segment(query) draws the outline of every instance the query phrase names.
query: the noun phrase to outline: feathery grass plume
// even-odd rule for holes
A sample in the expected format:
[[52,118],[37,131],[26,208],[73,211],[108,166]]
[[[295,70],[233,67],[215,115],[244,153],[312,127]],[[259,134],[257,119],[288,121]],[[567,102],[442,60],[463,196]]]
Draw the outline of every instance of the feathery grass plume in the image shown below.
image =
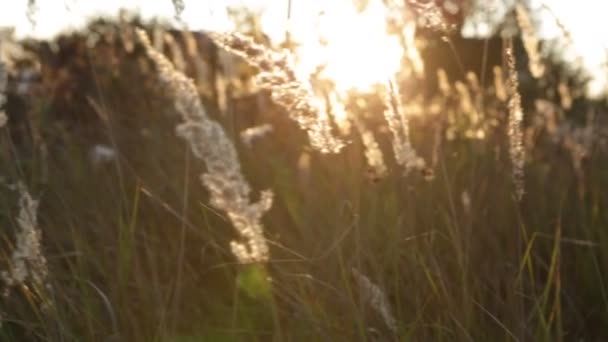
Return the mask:
[[241,140],[246,147],[251,147],[253,141],[263,137],[273,131],[273,126],[270,124],[262,124],[257,126],[256,126],[245,129],[240,132],[240,136]]
[[387,32],[390,34],[398,34],[403,50],[403,55],[409,63],[409,68],[402,68],[401,72],[406,72],[411,73],[418,78],[424,78],[424,65],[419,50],[416,45],[416,34],[417,24],[412,12],[407,8],[407,4],[403,1],[399,0],[382,0],[385,7],[385,17],[387,24]]
[[517,21],[521,31],[523,44],[528,56],[529,64],[529,69],[532,75],[536,78],[541,77],[544,73],[545,68],[539,49],[539,40],[530,15],[526,7],[522,4],[518,2],[515,6]]
[[335,92],[332,92],[326,96],[326,103],[327,111],[331,116],[334,122],[338,128],[340,133],[344,136],[348,136],[351,131],[351,124],[350,120],[349,115],[344,105],[344,103]]
[[515,188],[516,197],[519,201],[523,197],[524,191],[524,176],[525,150],[523,144],[523,133],[522,129],[523,113],[521,105],[521,97],[519,93],[518,86],[519,86],[515,58],[513,50],[513,43],[512,39],[507,39],[505,46],[505,54],[508,70],[508,85],[507,89],[509,94],[508,106],[509,110],[508,128],[509,142],[509,151],[512,164],[512,175]]
[[420,24],[430,29],[438,31],[446,34],[452,31],[456,28],[454,24],[449,23],[444,14],[442,10],[435,1],[426,1],[414,0],[409,2],[413,9],[418,13]]
[[210,32],[209,35],[218,46],[241,57],[250,64],[260,69],[256,79],[260,87],[271,91],[273,101],[286,109],[289,114],[308,134],[312,147],[323,153],[337,153],[344,147],[345,143],[332,134],[330,120],[322,105],[314,95],[308,83],[299,79],[286,53],[278,53],[256,43],[249,37],[236,33],[224,33]]
[[528,137],[538,136],[540,132],[546,133],[552,143],[561,146],[570,153],[574,169],[579,177],[584,176],[584,171],[582,163],[584,159],[590,156],[595,148],[601,148],[605,141],[605,134],[598,130],[598,126],[594,119],[594,112],[588,112],[585,126],[580,126],[564,118],[564,108],[548,100],[535,100],[536,113],[533,124],[528,129]]
[[369,169],[369,171],[373,179],[378,179],[383,177],[387,174],[388,170],[384,161],[382,150],[380,148],[378,143],[375,138],[373,133],[365,124],[362,120],[356,117],[353,117],[354,124],[361,137],[363,145],[365,149],[364,153]]
[[412,20],[404,23],[403,33],[404,47],[404,53],[409,60],[412,66],[414,73],[417,77],[424,77],[424,64],[421,57],[420,52],[416,46],[416,42],[415,38],[416,32],[416,22]]
[[27,4],[26,15],[27,18],[31,26],[34,27],[36,26],[36,19],[35,17],[38,12],[39,9],[37,3],[36,5],[36,0],[28,0]]
[[384,114],[386,120],[393,137],[392,142],[393,149],[397,163],[405,168],[406,175],[415,170],[425,171],[426,162],[418,156],[411,144],[409,130],[409,122],[406,114],[404,113],[399,94],[392,81],[389,81],[385,101],[386,108]]
[[11,288],[17,286],[27,286],[27,282],[35,289],[39,290],[47,286],[47,279],[48,271],[46,258],[41,250],[41,233],[38,227],[37,220],[37,212],[39,201],[32,198],[24,184],[20,182],[15,187],[19,194],[19,213],[17,217],[17,222],[19,230],[16,235],[16,246],[12,253],[8,271],[2,271],[0,275],[6,286],[4,295],[7,296]]
[[244,242],[232,241],[231,248],[234,255],[241,263],[266,262],[269,258],[269,252],[267,243],[263,235],[263,227],[260,221],[262,215],[272,207],[273,192],[267,190],[261,192],[260,200],[256,203],[251,203],[250,198],[251,188],[243,176],[235,147],[226,134],[220,124],[211,120],[207,115],[192,80],[176,70],[167,58],[153,48],[145,31],[137,29],[137,36],[144,47],[149,57],[155,64],[161,81],[173,92],[176,108],[182,119],[182,123],[177,126],[177,135],[183,138],[189,145],[194,155],[205,162],[208,171],[201,176],[202,182],[210,192],[210,201],[212,206],[226,212],[230,220],[242,238]]
[[382,318],[384,322],[391,332],[396,334],[398,330],[397,322],[393,315],[391,307],[387,297],[380,287],[375,284],[367,277],[353,267],[352,270],[353,275],[358,285],[363,301],[370,305]]
[[570,31],[556,13],[550,5],[546,3],[546,1],[541,0],[541,7],[547,11],[553,18],[556,25],[560,30],[568,45],[571,46],[573,45],[573,41],[571,32]]
[[468,190],[465,189],[461,194],[461,201],[464,212],[468,215],[472,214],[471,213],[471,198],[469,194]]
[[482,116],[482,112],[478,109],[481,107],[481,90],[477,78],[474,73],[468,72],[466,76],[468,85],[460,81],[456,81],[454,86],[458,95],[460,112],[468,117],[468,122],[464,132],[465,137],[471,139],[482,139],[485,137],[485,133],[482,127],[484,123]]

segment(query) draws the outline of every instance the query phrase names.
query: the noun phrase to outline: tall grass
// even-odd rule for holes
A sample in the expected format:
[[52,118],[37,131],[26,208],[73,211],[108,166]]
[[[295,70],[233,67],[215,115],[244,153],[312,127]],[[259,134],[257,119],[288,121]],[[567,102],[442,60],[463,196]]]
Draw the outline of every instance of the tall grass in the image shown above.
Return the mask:
[[[577,97],[568,109],[555,96],[556,81],[529,93],[520,75],[525,72],[517,51],[525,49],[517,40],[505,47],[505,70],[497,65],[489,82],[474,75],[427,69],[424,80],[413,69],[396,76],[393,84],[341,98],[340,106],[323,105],[309,82],[295,76],[288,56],[237,34],[194,34],[149,27],[173,38],[151,43],[132,23],[93,22],[88,31],[57,40],[57,51],[37,42],[32,50],[39,62],[40,82],[20,96],[11,90],[21,70],[16,69],[9,80],[8,125],[3,128],[0,160],[8,183],[27,184],[30,194],[22,204],[38,198],[37,223],[48,274],[38,297],[21,288],[2,300],[1,340],[105,341],[512,341],[601,340],[607,337],[603,324],[608,317],[606,226],[608,222],[607,197],[605,105]],[[0,197],[5,270],[15,269],[10,255],[19,254],[21,221],[16,193],[4,186]],[[111,158],[90,161],[92,147],[102,144],[114,152]],[[227,51],[241,57],[223,70],[217,59]],[[428,94],[419,85],[430,81],[439,74],[439,86]],[[262,124],[273,132],[241,141]],[[252,189],[272,189],[273,197],[264,191],[257,202],[250,197]],[[336,118],[344,118],[356,129],[342,130]],[[442,35],[450,31],[439,22],[430,21]],[[324,108],[346,111],[346,115],[329,115]],[[404,61],[404,68],[416,68],[415,61]],[[411,166],[424,172],[403,174]],[[226,97],[225,111],[216,98]],[[42,298],[53,304],[43,311]],[[325,99],[339,99],[330,91]]]

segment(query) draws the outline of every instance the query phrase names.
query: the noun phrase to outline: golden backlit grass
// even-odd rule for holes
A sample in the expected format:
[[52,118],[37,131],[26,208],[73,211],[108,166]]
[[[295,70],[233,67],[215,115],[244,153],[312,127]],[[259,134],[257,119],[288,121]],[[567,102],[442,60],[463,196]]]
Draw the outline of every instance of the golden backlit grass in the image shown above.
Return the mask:
[[[339,154],[320,154],[309,146],[307,135],[267,93],[242,90],[245,96],[228,98],[225,112],[212,96],[200,97],[210,119],[218,122],[235,145],[242,172],[253,189],[273,189],[275,203],[261,219],[270,255],[266,263],[240,264],[231,251],[229,243],[239,237],[229,216],[208,203],[211,195],[198,178],[208,166],[192,154],[173,129],[181,120],[175,113],[174,98],[159,81],[158,72],[139,44],[129,50],[110,24],[108,37],[93,48],[84,48],[79,37],[70,42],[83,49],[62,67],[51,66],[42,59],[42,72],[57,76],[64,67],[77,91],[64,90],[60,77],[44,77],[38,94],[29,101],[24,122],[3,128],[1,160],[7,179],[22,179],[40,200],[38,217],[49,268],[51,311],[42,312],[24,291],[3,301],[0,335],[4,340],[100,341],[105,340],[144,341],[462,341],[603,339],[608,302],[606,291],[606,227],[608,223],[606,157],[599,148],[590,152],[576,169],[568,145],[545,129],[532,130],[522,201],[515,197],[507,131],[509,107],[497,87],[477,90],[462,77],[460,88],[473,93],[464,107],[462,91],[438,93],[426,100],[405,92],[399,94],[408,113],[423,112],[409,118],[408,141],[434,170],[434,180],[414,171],[406,176],[392,152],[392,131],[383,120],[384,109],[379,93],[360,94],[344,107],[373,131],[387,167],[382,177],[370,176],[365,143],[355,132],[340,138],[350,142]],[[15,226],[15,196],[8,190],[1,196],[3,231],[8,241]],[[242,129],[272,123],[273,131],[247,146],[238,140]],[[90,162],[90,146],[103,143],[118,152],[114,160],[96,165]],[[214,94],[219,86],[187,68],[201,94]],[[212,55],[207,44],[196,56],[215,68]],[[484,130],[484,139],[466,136],[471,127]],[[605,107],[585,102],[585,108],[605,112]],[[483,126],[471,119],[474,112],[485,119]],[[224,83],[238,84],[215,69]],[[483,106],[473,99],[482,95]]]

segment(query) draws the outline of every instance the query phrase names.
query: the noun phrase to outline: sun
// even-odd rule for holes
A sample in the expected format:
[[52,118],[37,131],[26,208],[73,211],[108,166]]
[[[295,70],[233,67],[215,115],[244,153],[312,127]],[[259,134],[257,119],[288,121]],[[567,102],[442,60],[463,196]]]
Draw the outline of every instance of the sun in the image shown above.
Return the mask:
[[306,73],[311,73],[321,66],[321,77],[333,81],[338,91],[343,92],[353,89],[364,91],[375,85],[384,83],[399,70],[403,49],[397,37],[386,33],[385,7],[380,0],[370,0],[362,12],[357,10],[351,1],[336,0],[327,2],[318,18],[316,29],[307,35],[295,50],[300,70]]

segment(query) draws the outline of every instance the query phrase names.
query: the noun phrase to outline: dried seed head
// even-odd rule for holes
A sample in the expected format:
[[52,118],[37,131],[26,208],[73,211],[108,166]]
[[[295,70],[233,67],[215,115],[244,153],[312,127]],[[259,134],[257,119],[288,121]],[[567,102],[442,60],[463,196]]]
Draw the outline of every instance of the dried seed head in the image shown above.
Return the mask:
[[523,44],[528,55],[529,63],[529,69],[532,75],[536,78],[541,77],[544,73],[545,67],[539,49],[539,41],[537,33],[527,8],[522,4],[518,2],[515,6],[518,24],[521,30]]
[[397,322],[393,315],[391,307],[387,297],[380,287],[375,284],[367,277],[354,268],[352,268],[353,275],[357,283],[364,302],[370,305],[382,318],[384,322],[391,332],[396,333],[398,332]]
[[467,215],[471,213],[471,199],[468,191],[466,190],[464,190],[461,194],[461,201],[464,211]]
[[287,54],[274,52],[265,47],[254,42],[251,38],[235,33],[208,33],[214,42],[224,49],[241,57],[250,64],[259,68],[259,73],[256,77],[259,87],[272,91],[272,101],[285,108],[292,119],[298,123],[308,134],[312,147],[323,153],[338,153],[346,144],[332,134],[330,120],[319,100],[315,98],[308,82],[299,79]]
[[41,250],[41,233],[37,224],[37,217],[38,201],[32,198],[24,184],[20,182],[17,184],[16,188],[20,195],[19,204],[19,213],[17,217],[17,222],[19,230],[16,235],[16,246],[12,253],[10,261],[10,267],[8,271],[4,271],[0,274],[2,279],[7,286],[5,296],[13,286],[26,286],[28,282],[35,288],[40,289],[47,286],[47,278],[48,272],[46,259]]
[[405,168],[406,175],[414,170],[418,170],[422,171],[426,168],[426,164],[424,160],[418,156],[411,144],[409,130],[409,121],[406,114],[403,111],[403,107],[400,99],[400,95],[391,80],[388,85],[385,102],[386,107],[384,114],[393,138],[392,143],[395,158],[398,164]]
[[175,99],[176,108],[182,118],[182,122],[176,128],[177,135],[184,139],[189,145],[194,155],[205,162],[208,171],[201,175],[201,181],[209,191],[211,205],[227,213],[230,220],[243,241],[235,241],[231,242],[232,251],[241,263],[266,262],[269,258],[269,250],[263,234],[263,227],[260,221],[263,214],[270,209],[272,202],[272,191],[263,191],[259,202],[251,203],[250,198],[251,188],[243,176],[235,147],[223,130],[222,126],[208,117],[200,99],[193,81],[175,69],[168,59],[153,48],[146,33],[142,30],[137,30],[137,36],[144,47],[150,59],[155,63],[160,79],[172,92]]
[[416,41],[415,37],[416,31],[416,23],[410,20],[404,23],[403,34],[405,54],[410,62],[412,66],[414,73],[417,77],[424,77],[424,63],[420,54],[420,52],[416,45]]

